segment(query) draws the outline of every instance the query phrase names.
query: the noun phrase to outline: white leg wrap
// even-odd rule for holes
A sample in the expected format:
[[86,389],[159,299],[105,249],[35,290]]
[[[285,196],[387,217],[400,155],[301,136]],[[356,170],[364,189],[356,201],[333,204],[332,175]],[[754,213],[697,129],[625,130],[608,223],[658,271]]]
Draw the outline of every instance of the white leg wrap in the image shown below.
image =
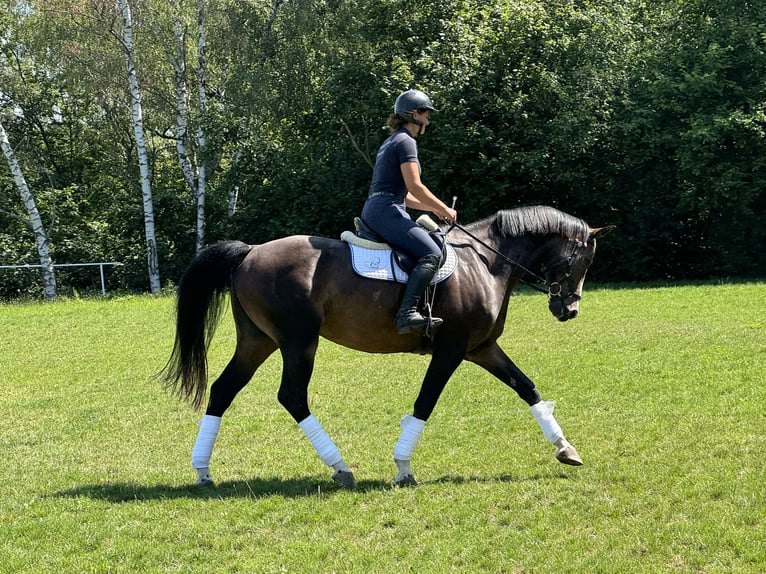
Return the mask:
[[394,460],[408,461],[411,460],[415,448],[418,442],[425,425],[426,421],[418,419],[411,415],[407,415],[401,419],[400,424],[402,432],[398,441],[394,449]]
[[342,457],[339,450],[327,434],[317,419],[312,415],[309,416],[298,424],[310,441],[322,461],[329,466],[333,466],[342,462]]
[[540,401],[531,407],[532,414],[538,423],[545,437],[550,443],[555,444],[560,440],[564,439],[564,435],[553,414],[555,401]]
[[191,462],[194,469],[207,469],[208,467],[215,441],[220,428],[221,421],[221,417],[205,415],[199,423],[200,428],[192,451]]

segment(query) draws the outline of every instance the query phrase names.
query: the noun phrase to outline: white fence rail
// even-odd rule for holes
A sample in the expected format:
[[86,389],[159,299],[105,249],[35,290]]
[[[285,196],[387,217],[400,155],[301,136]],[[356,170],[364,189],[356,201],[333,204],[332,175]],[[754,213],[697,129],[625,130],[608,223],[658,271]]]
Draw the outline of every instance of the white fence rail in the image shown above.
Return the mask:
[[[124,263],[116,262],[96,262],[94,263],[78,263],[56,264],[53,265],[54,268],[63,267],[88,267],[99,266],[101,285],[102,296],[106,293],[105,287],[104,266],[122,266]],[[27,269],[42,268],[42,265],[30,265],[26,264],[24,265],[0,265],[0,269]]]

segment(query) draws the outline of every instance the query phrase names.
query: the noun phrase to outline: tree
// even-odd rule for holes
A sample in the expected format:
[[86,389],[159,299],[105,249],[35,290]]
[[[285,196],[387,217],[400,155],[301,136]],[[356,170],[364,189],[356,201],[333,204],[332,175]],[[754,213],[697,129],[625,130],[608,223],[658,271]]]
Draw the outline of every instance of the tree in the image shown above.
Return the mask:
[[160,280],[159,263],[155,233],[154,210],[149,170],[149,163],[143,121],[143,110],[141,102],[141,93],[137,75],[135,51],[133,41],[133,21],[130,6],[128,0],[116,0],[116,9],[122,20],[122,32],[118,35],[124,54],[132,105],[133,128],[137,149],[143,204],[148,270],[151,293],[158,293],[161,287]]
[[627,276],[638,279],[720,276],[756,273],[766,262],[763,250],[753,248],[766,242],[763,224],[758,223],[766,213],[766,108],[766,8],[760,3],[729,4],[704,0],[681,2],[673,0],[648,5],[641,18],[651,33],[646,38],[644,58],[637,62],[626,93],[614,110],[610,132],[604,140],[607,169],[603,173],[613,218],[624,240],[605,247],[614,261],[613,276]]
[[49,239],[41,218],[33,195],[30,190],[25,177],[9,141],[3,123],[0,121],[0,144],[27,211],[30,226],[34,234],[42,271],[44,290],[46,300],[52,300],[56,298],[56,277],[50,250]]
[[[60,0],[30,1],[0,8],[0,17],[11,15],[7,35],[37,71],[19,76],[1,68],[4,108],[13,111],[5,127],[44,219],[56,261],[120,260],[119,286],[143,290],[146,280],[146,215],[144,187],[150,191],[156,230],[154,246],[164,282],[177,279],[200,244],[231,236],[255,243],[294,232],[334,236],[348,227],[364,201],[376,150],[386,134],[384,123],[397,93],[414,86],[430,93],[440,111],[420,145],[426,183],[442,197],[458,196],[461,219],[468,222],[498,210],[531,203],[551,204],[597,225],[618,224],[618,229],[601,248],[600,258],[610,263],[592,269],[597,279],[621,280],[757,274],[764,262],[766,190],[766,8],[755,2],[725,4],[711,0],[500,1],[338,0],[239,2],[232,0]],[[28,260],[35,247],[17,219],[2,213],[21,213],[17,193],[0,195],[0,251],[5,259]],[[130,9],[134,44],[132,65],[126,60],[124,17],[118,6]],[[124,86],[125,68],[141,67],[138,98]],[[140,104],[144,146],[137,144],[136,103]],[[2,189],[14,189],[13,177],[1,172]]]
[[171,62],[174,70],[176,101],[176,148],[180,166],[195,202],[196,210],[196,251],[200,252],[205,243],[205,234],[206,222],[205,205],[207,181],[207,168],[205,157],[207,152],[204,119],[206,115],[208,98],[207,93],[206,27],[207,7],[206,0],[198,0],[197,23],[197,87],[199,119],[196,132],[197,162],[191,162],[187,144],[189,121],[189,113],[187,79],[187,56],[186,27],[182,21],[181,2],[169,0],[173,19],[173,33],[175,40],[175,50],[171,57]]

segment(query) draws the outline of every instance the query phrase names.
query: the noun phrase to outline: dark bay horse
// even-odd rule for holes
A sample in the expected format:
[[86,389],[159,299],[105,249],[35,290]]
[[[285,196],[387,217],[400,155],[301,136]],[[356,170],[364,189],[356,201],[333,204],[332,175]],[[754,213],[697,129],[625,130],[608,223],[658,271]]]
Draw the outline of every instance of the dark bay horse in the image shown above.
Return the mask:
[[401,419],[402,432],[393,452],[398,469],[395,485],[416,485],[409,463],[421,433],[451,375],[464,359],[479,365],[515,391],[528,404],[546,439],[556,446],[556,458],[567,465],[583,464],[573,446],[567,441],[553,414],[553,402],[543,401],[535,385],[496,344],[505,326],[510,294],[519,280],[536,277],[547,287],[550,310],[560,322],[577,317],[584,278],[594,256],[597,238],[612,228],[591,228],[583,221],[549,207],[528,207],[498,212],[492,217],[448,231],[447,239],[457,252],[458,265],[454,273],[436,287],[432,312],[445,320],[427,339],[421,334],[397,335],[393,320],[403,292],[403,284],[360,277],[351,269],[349,247],[344,241],[312,236],[291,236],[254,246],[231,240],[207,247],[193,261],[178,284],[175,345],[163,375],[165,381],[198,409],[204,402],[207,390],[207,350],[229,292],[238,341],[233,356],[213,385],[192,453],[192,465],[198,472],[197,485],[210,484],[209,462],[224,412],[267,357],[279,349],[284,367],[277,397],[309,439],[323,462],[334,469],[333,480],[352,487],[355,479],[336,446],[309,409],[308,388],[320,336],[346,347],[370,353],[428,352],[432,357],[411,414]]

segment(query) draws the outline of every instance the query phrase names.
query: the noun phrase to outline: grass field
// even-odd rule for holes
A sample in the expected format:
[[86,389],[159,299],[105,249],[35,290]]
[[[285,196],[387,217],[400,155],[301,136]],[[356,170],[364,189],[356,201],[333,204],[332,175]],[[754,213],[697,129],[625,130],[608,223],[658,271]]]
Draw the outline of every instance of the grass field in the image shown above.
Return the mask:
[[[655,287],[586,288],[579,319],[562,325],[552,318],[541,295],[514,296],[502,347],[537,384],[545,398],[557,400],[556,416],[586,464],[576,469],[558,464],[524,403],[510,390],[473,365],[462,365],[446,389],[414,455],[413,468],[421,485],[415,489],[393,489],[392,449],[398,437],[398,419],[411,409],[428,357],[363,355],[322,342],[311,390],[311,406],[354,469],[360,487],[348,491],[330,482],[330,473],[276,399],[280,365],[276,355],[265,364],[226,415],[211,465],[218,487],[196,490],[189,459],[200,415],[168,394],[151,376],[163,366],[172,344],[172,298],[139,297],[0,305],[0,550],[0,572],[46,573],[282,572],[427,573],[766,573],[766,283],[734,284]],[[211,370],[217,375],[233,349],[234,331],[228,315],[220,327],[211,352]]]

